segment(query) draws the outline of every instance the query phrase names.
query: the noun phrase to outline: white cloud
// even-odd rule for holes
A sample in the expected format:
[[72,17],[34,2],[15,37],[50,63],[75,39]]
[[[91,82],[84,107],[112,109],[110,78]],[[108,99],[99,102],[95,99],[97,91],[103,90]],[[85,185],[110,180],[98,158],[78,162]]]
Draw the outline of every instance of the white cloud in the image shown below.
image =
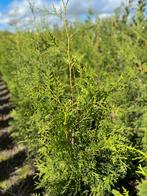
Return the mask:
[[[93,10],[96,14],[98,14],[102,17],[109,16],[113,13],[116,8],[120,6],[122,2],[126,2],[128,0],[71,0],[69,1],[68,10],[68,14],[72,19],[71,15],[73,15],[73,14],[78,16],[86,14],[89,10],[89,9]],[[31,10],[29,6],[28,0],[13,0],[11,4],[9,5],[8,10],[3,16],[0,12],[0,24],[11,24],[18,23],[20,27],[21,26],[28,23],[33,20],[32,19],[32,15]],[[32,1],[35,9],[37,11],[45,9],[51,10],[52,4],[52,0],[31,0]],[[57,18],[55,18],[52,16],[50,16],[49,19],[52,23],[56,23],[58,22]],[[56,1],[55,6],[59,9],[61,5],[61,1]],[[39,14],[36,14],[36,19],[39,20]]]
[[126,0],[86,0],[88,1],[83,0],[79,1],[80,0],[71,0],[69,4],[69,7],[68,12],[71,14],[75,12],[75,13],[79,14],[83,14],[87,12],[88,12],[89,9],[92,9],[95,13],[99,14],[103,14],[112,13],[115,9],[121,5],[121,3],[128,1]]

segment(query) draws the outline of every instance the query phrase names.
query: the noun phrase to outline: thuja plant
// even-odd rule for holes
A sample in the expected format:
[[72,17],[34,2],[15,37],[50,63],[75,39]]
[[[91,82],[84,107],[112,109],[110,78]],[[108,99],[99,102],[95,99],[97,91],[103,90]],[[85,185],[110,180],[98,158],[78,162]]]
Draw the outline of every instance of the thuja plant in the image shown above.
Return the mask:
[[[50,99],[47,107],[49,112],[45,119],[38,120],[36,114],[34,120],[39,136],[40,149],[39,150],[39,159],[36,159],[36,166],[39,172],[40,181],[38,186],[45,187],[48,194],[55,195],[69,195],[67,194],[76,195],[88,194],[99,195],[105,195],[111,191],[111,186],[116,182],[120,175],[124,175],[127,169],[125,158],[125,153],[127,156],[127,149],[124,145],[128,144],[124,134],[125,127],[121,126],[119,122],[119,118],[115,121],[118,123],[113,123],[111,116],[112,109],[111,102],[109,102],[109,92],[100,86],[96,75],[88,65],[81,66],[79,61],[80,57],[76,57],[72,51],[72,35],[68,26],[66,15],[66,3],[63,2],[65,16],[64,17],[64,27],[66,35],[65,39],[67,43],[65,46],[66,53],[63,53],[64,60],[62,65],[65,72],[65,77],[63,82],[56,71],[52,73],[51,81],[48,81],[48,92]],[[38,103],[36,107],[38,108]]]
[[64,25],[51,31],[48,27],[45,31],[38,30],[31,33],[28,32],[24,33],[19,32],[9,36],[7,40],[7,48],[5,39],[1,40],[0,49],[1,55],[0,69],[7,81],[12,94],[12,99],[15,109],[12,113],[14,120],[13,124],[15,137],[21,142],[25,143],[28,147],[30,158],[36,168],[39,179],[36,186],[44,188],[44,194],[53,196],[60,195],[95,195],[99,196],[112,195],[125,195],[134,194],[134,188],[142,175],[138,173],[139,167],[144,167],[146,158],[145,143],[145,103],[146,95],[145,72],[144,67],[146,60],[146,44],[145,39],[147,35],[145,29],[141,28],[145,23],[135,25],[131,27],[126,25],[114,17],[109,19],[99,20],[94,24],[89,21],[83,24],[75,23],[75,26],[70,26],[67,15],[67,9],[68,1],[62,1],[62,11],[58,12],[54,7],[54,13],[63,21]]

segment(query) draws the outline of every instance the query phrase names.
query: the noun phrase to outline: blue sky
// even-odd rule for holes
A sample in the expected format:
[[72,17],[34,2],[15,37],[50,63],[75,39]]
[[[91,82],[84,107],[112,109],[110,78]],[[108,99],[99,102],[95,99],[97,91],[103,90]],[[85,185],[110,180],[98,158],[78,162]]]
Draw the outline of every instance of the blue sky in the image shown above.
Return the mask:
[[[13,1],[11,0],[0,0],[0,17],[2,17],[2,14],[6,12],[8,8],[8,5]],[[0,29],[6,28],[10,25],[5,24],[0,24]]]
[[7,7],[12,1],[13,0],[0,0],[0,9],[5,10]]
[[[30,21],[31,17],[30,11],[27,0],[0,0],[0,30],[8,29],[12,23],[19,23],[20,26],[24,25],[25,23]],[[72,19],[73,14],[74,16],[76,15],[78,19],[82,16],[86,15],[86,14],[90,8],[91,9],[97,14],[101,17],[104,17],[109,16],[113,13],[115,9],[123,3],[127,2],[129,0],[69,0],[68,9],[68,14],[71,19]],[[30,0],[33,1],[36,9],[46,9],[51,10],[53,0]],[[61,6],[61,0],[56,0],[55,2],[55,6],[56,6],[58,10]],[[50,21],[54,23],[58,21],[54,18],[50,17]]]

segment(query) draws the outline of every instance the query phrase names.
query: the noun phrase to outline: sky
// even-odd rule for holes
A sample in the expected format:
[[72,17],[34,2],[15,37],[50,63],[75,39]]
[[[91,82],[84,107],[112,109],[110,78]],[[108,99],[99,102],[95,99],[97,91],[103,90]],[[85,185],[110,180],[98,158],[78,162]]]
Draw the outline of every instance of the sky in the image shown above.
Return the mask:
[[[76,18],[80,19],[84,18],[90,9],[94,11],[93,12],[101,17],[105,17],[109,16],[113,14],[115,9],[121,5],[123,3],[125,3],[129,0],[69,0],[68,9],[68,16],[72,21],[76,14]],[[12,23],[13,24],[18,24],[20,27],[23,26],[31,21],[32,14],[31,14],[29,5],[27,0],[0,0],[0,30],[10,29]],[[35,9],[35,10],[39,10],[39,13],[41,13],[41,10],[52,11],[52,6],[53,0],[28,0],[33,2]],[[49,22],[55,24],[59,22],[56,17],[50,16],[49,20],[51,21]],[[54,0],[56,9],[58,10],[61,6],[61,0]],[[36,18],[39,18],[38,14]]]

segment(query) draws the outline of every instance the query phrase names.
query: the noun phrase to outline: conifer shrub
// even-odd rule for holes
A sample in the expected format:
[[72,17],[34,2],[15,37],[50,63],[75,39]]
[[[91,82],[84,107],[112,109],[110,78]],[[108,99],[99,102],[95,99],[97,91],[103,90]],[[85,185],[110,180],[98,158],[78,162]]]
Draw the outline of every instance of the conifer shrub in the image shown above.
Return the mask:
[[[44,189],[44,194],[53,196],[60,195],[94,195],[98,196],[115,195],[132,195],[137,193],[137,186],[143,175],[138,169],[146,166],[146,104],[146,48],[146,21],[129,25],[115,17],[99,20],[94,24],[90,21],[83,23],[77,23],[73,26],[69,26],[66,15],[66,5],[63,1],[64,17],[64,26],[53,30],[48,28],[44,31],[24,32],[17,32],[14,34],[1,34],[0,49],[0,70],[8,84],[12,95],[12,101],[15,107],[12,113],[14,119],[13,123],[14,135],[18,141],[23,142],[28,148],[30,160],[34,164],[39,181],[36,186]],[[139,185],[139,191],[141,192],[143,185]]]

